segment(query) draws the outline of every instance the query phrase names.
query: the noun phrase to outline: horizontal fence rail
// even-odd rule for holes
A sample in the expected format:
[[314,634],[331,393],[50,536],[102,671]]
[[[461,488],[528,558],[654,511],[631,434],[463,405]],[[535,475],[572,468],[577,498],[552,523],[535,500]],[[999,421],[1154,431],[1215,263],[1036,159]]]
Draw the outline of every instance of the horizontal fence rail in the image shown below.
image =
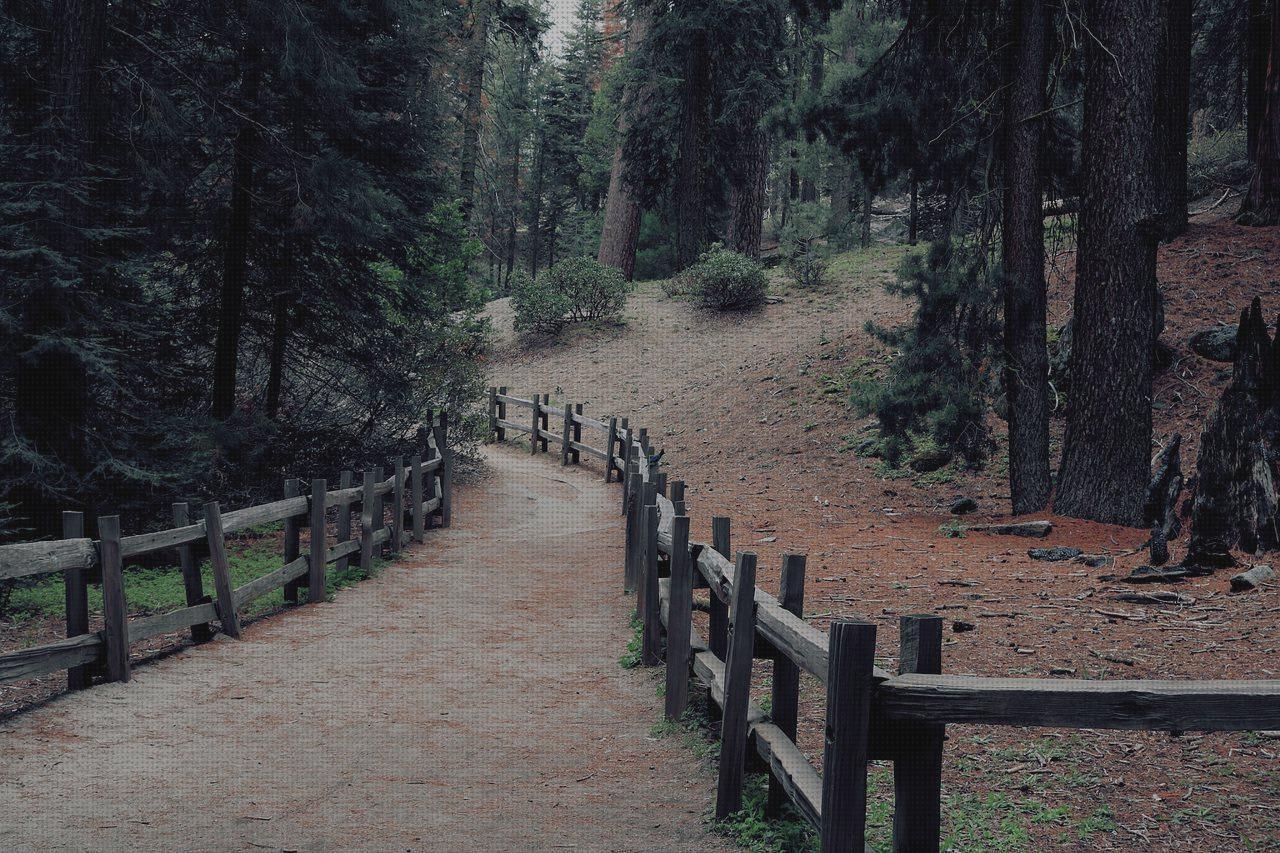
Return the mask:
[[[367,574],[384,550],[395,556],[409,542],[422,542],[426,528],[452,525],[453,452],[448,445],[448,415],[442,411],[418,435],[423,450],[393,464],[391,476],[384,478],[380,469],[364,472],[362,486],[355,486],[352,471],[342,471],[339,488],[329,491],[326,479],[312,480],[304,495],[300,480],[286,480],[284,499],[224,513],[216,501],[204,505],[197,520],[187,502],[173,505],[173,528],[121,537],[118,516],[99,517],[99,539],[86,538],[83,513],[63,513],[63,540],[0,546],[0,580],[63,572],[66,586],[67,639],[0,654],[0,683],[39,676],[66,669],[70,689],[87,688],[95,677],[106,681],[129,681],[129,646],[160,635],[189,629],[195,643],[211,639],[213,622],[228,636],[240,636],[240,613],[248,603],[282,587],[287,601],[297,603],[299,591],[306,588],[308,603],[324,600],[327,567],[336,563],[341,571],[354,559]],[[125,559],[172,549],[183,577],[187,607],[129,619],[127,612],[127,591],[123,568]],[[283,565],[236,588],[232,587],[225,539],[233,532],[284,521]],[[103,586],[103,630],[89,632],[88,585]],[[195,548],[206,546],[215,590],[206,596]],[[328,509],[336,509],[336,537],[327,535]],[[310,551],[300,553],[301,530],[310,530]],[[359,511],[359,529],[353,529],[351,512]]]
[[[756,556],[749,552],[732,553],[729,518],[712,518],[713,543],[691,542],[683,484],[657,469],[646,430],[632,428],[626,418],[588,419],[580,405],[553,407],[547,395],[512,397],[505,388],[492,388],[489,395],[490,441],[506,441],[508,430],[528,436],[533,454],[559,442],[563,464],[580,461],[567,451],[579,450],[604,461],[606,483],[616,478],[623,486],[622,511],[626,518],[623,590],[636,595],[636,615],[642,627],[641,662],[650,667],[666,663],[665,715],[674,722],[685,712],[690,675],[705,687],[721,714],[721,758],[718,772],[716,814],[721,819],[741,808],[746,753],[752,749],[770,772],[768,812],[775,815],[787,801],[819,831],[823,851],[865,850],[867,762],[886,759],[894,764],[894,850],[937,851],[940,843],[942,758],[946,723],[1184,732],[1280,729],[1280,680],[1187,681],[1167,680],[1095,680],[988,677],[942,674],[942,619],[932,613],[901,617],[898,674],[875,667],[876,625],[868,620],[840,620],[825,633],[802,620],[805,557],[784,555],[780,595],[775,597],[755,586]],[[820,774],[796,743],[799,671],[808,672],[826,687],[824,771]],[[755,658],[773,663],[769,714],[750,699],[751,664]],[[709,633],[704,639],[692,624],[693,589],[708,589]],[[582,427],[601,432],[601,447],[579,448]],[[563,416],[562,434],[550,433],[550,417]],[[510,420],[508,406],[527,410],[527,418]]]

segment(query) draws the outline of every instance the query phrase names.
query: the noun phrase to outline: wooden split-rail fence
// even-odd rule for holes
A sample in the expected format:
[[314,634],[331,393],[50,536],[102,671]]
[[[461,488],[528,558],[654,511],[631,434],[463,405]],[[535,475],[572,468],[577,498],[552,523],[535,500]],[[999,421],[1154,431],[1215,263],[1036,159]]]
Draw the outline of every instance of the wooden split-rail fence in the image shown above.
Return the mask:
[[[1280,729],[1280,680],[1096,680],[988,677],[942,674],[942,619],[932,613],[901,617],[898,673],[890,673],[874,666],[877,626],[866,619],[838,620],[824,633],[803,620],[805,556],[784,555],[777,597],[756,587],[757,555],[743,550],[732,556],[729,517],[712,518],[712,543],[690,542],[684,484],[657,470],[646,430],[632,427],[625,418],[590,419],[579,405],[553,405],[544,393],[521,399],[498,387],[489,393],[490,441],[503,441],[509,430],[529,435],[532,453],[559,444],[562,464],[580,462],[580,452],[603,460],[605,480],[623,483],[622,510],[626,517],[624,589],[636,595],[636,614],[642,625],[641,663],[666,666],[665,715],[675,722],[686,710],[690,674],[704,684],[720,711],[722,736],[715,813],[721,819],[741,809],[748,754],[755,753],[770,773],[768,811],[776,815],[787,801],[820,832],[822,851],[865,850],[868,761],[882,760],[894,763],[894,851],[938,851],[941,823],[941,775],[946,724],[1187,732]],[[821,775],[796,744],[800,671],[814,675],[826,688],[826,727]],[[750,697],[753,659],[772,661],[771,705],[767,714]],[[703,639],[692,625],[693,590],[708,588],[709,636]],[[602,435],[600,447],[582,441],[583,429]],[[527,416],[512,420],[510,407],[527,410]],[[553,418],[564,425],[559,435],[548,430]]]
[[[352,471],[342,471],[338,490],[329,490],[326,479],[312,479],[308,493],[299,479],[286,479],[283,500],[223,513],[217,501],[203,504],[203,517],[192,519],[188,503],[173,504],[173,529],[122,536],[118,516],[98,517],[98,539],[86,538],[83,513],[63,513],[63,539],[0,546],[0,580],[61,572],[65,578],[67,639],[0,654],[0,683],[38,676],[67,668],[70,689],[89,687],[93,680],[128,681],[130,677],[129,645],[188,628],[195,643],[210,639],[214,620],[222,632],[236,638],[240,633],[240,611],[250,602],[282,586],[286,600],[296,603],[304,587],[308,604],[324,600],[327,566],[337,563],[339,572],[357,558],[366,575],[385,548],[394,556],[410,541],[422,541],[427,527],[451,525],[453,454],[447,445],[448,417],[443,411],[418,433],[424,450],[394,462],[386,479],[380,466],[363,472],[361,485],[355,485]],[[186,608],[129,619],[124,560],[166,550],[175,550],[185,588]],[[284,521],[283,565],[237,588],[232,587],[226,547],[227,534],[259,525]],[[91,583],[102,585],[103,629],[89,631],[88,587]],[[215,595],[206,596],[196,550],[199,543],[207,543]],[[336,533],[331,544],[326,528],[329,509],[336,512]],[[300,552],[301,530],[310,528],[309,552]],[[352,510],[359,510],[359,530],[353,529]]]

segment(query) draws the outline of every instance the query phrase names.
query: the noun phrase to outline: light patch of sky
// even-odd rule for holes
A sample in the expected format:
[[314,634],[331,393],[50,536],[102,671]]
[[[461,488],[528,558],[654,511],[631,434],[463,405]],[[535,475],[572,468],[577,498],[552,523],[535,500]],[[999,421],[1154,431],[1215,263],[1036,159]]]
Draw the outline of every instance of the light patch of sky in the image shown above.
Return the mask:
[[566,37],[573,27],[577,19],[579,0],[544,0],[544,5],[551,25],[549,30],[544,36],[544,43],[551,55],[559,55],[563,48]]

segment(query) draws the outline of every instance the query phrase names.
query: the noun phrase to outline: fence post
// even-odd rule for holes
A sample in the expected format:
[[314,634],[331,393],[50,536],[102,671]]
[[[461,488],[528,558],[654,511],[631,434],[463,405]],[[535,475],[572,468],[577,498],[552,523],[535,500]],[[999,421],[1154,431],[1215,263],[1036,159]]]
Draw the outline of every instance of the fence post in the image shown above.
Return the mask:
[[412,502],[412,525],[414,541],[421,543],[425,537],[425,520],[423,511],[424,495],[421,450],[410,457],[410,498]]
[[632,479],[633,475],[638,475],[638,465],[632,457],[629,444],[626,453],[626,465],[621,478],[624,487],[622,491],[622,505],[623,513],[626,514],[633,484]]
[[[725,660],[727,652],[728,613],[727,605],[713,591],[710,597],[709,630],[708,646],[716,657]],[[712,517],[712,548],[726,559],[731,559],[731,523],[729,517]]]
[[647,594],[647,577],[648,565],[652,561],[656,567],[657,554],[649,552],[651,540],[656,544],[656,532],[651,538],[649,520],[645,511],[651,506],[656,507],[656,493],[653,483],[642,479],[639,496],[640,503],[636,510],[638,523],[637,528],[636,597],[635,619],[644,620]]
[[609,418],[608,427],[608,431],[606,440],[605,481],[606,485],[611,482],[614,469],[614,461],[615,433],[617,425],[617,419],[616,416]]
[[561,455],[562,459],[561,464],[563,466],[568,464],[570,455],[570,443],[572,439],[571,427],[573,423],[572,418],[572,406],[566,402],[563,408],[563,422]]
[[[572,423],[573,439],[577,444],[581,444],[582,436],[582,423],[575,418]],[[580,455],[581,451],[575,447],[571,447],[570,452],[572,456],[572,460],[575,465],[580,463]],[[579,403],[574,405],[574,414],[580,417],[584,412],[584,408],[583,404]]]
[[[300,525],[298,521],[298,516],[285,517],[284,526],[283,559],[285,564],[291,563],[300,556]],[[286,499],[301,497],[301,481],[296,478],[290,478],[285,480],[284,495]],[[292,603],[298,603],[298,590],[301,585],[301,579],[295,579],[284,586],[283,594],[286,601]]]
[[446,446],[442,450],[441,475],[441,500],[440,515],[442,527],[450,527],[452,520],[452,507],[454,464],[455,458],[452,450]]
[[[507,421],[506,403],[500,399],[497,403],[497,415],[500,421]],[[500,424],[496,427],[497,433],[497,442],[503,442],[506,438],[506,429]],[[498,390],[499,395],[506,397],[508,390],[506,386],[501,386]]]
[[672,721],[679,721],[687,706],[689,674],[692,597],[692,568],[688,544],[690,519],[683,514],[673,517],[669,588],[669,609],[668,613],[665,706],[665,716]]
[[240,638],[240,625],[235,606],[225,546],[225,537],[222,525],[219,502],[207,502],[204,507],[207,539],[210,556],[210,563],[214,581],[218,615],[223,633],[234,638]]
[[686,515],[685,498],[685,482],[681,480],[676,480],[670,482],[670,499],[673,505],[675,515]]
[[104,635],[106,647],[106,660],[108,680],[126,682],[130,680],[129,646],[126,599],[123,582],[119,516],[103,516],[98,519],[99,541],[99,556],[102,572]]
[[[895,851],[933,853],[939,849],[942,754],[945,735],[945,725],[925,723],[906,723],[900,728],[894,766],[895,804],[893,842]],[[900,621],[901,644],[899,673],[941,674],[942,620],[938,615],[904,615]]]
[[360,567],[362,572],[366,577],[371,576],[372,570],[373,550],[374,518],[373,514],[376,501],[374,492],[376,483],[374,470],[365,470],[362,475],[361,524],[361,544]]
[[748,729],[747,716],[755,639],[755,592],[756,554],[744,552],[738,555],[734,580],[728,657],[724,669],[725,678],[721,730],[721,746],[715,817],[721,820],[741,809]]
[[[381,531],[385,525],[384,499],[382,494],[375,491],[372,503],[372,529],[375,533]],[[376,487],[383,482],[383,467],[374,465],[373,470]],[[378,547],[375,555],[381,557],[382,549]]]
[[631,471],[624,485],[623,494],[625,523],[624,566],[624,593],[635,592],[635,567],[638,559],[636,543],[638,538],[638,531],[639,476],[637,472]]
[[[792,741],[796,741],[798,710],[799,680],[800,671],[792,660],[780,652],[776,652],[773,661],[770,716],[772,720]],[[785,609],[798,617],[802,616],[806,561],[803,555],[785,554],[783,558],[779,596],[779,603]],[[769,816],[778,816],[789,799],[788,793],[771,773],[769,779],[766,812]]]
[[874,624],[850,621],[840,621],[831,624],[829,638],[829,664],[822,806],[821,849],[824,853],[846,853],[864,850],[866,818],[868,737],[876,629]]
[[[64,574],[66,625],[66,634],[68,638],[88,633],[88,586],[84,569],[67,569]],[[62,538],[68,539],[84,538],[84,513],[77,511],[63,511],[62,516]],[[90,687],[90,675],[88,665],[81,665],[67,669],[67,685],[69,690],[78,690]]]
[[531,395],[532,401],[532,417],[531,421],[532,431],[530,435],[531,455],[537,453],[538,442],[540,427],[540,403],[541,393],[534,393]]
[[[194,547],[190,544],[184,544],[177,547],[180,568],[183,577],[185,596],[187,606],[196,606],[209,600],[204,594],[201,573],[194,557]],[[173,503],[173,516],[176,528],[190,526],[190,512],[188,502]],[[201,643],[208,641],[213,636],[208,623],[198,623],[191,626],[191,637],[194,642]]]
[[312,483],[310,506],[310,554],[308,580],[308,603],[318,603],[325,599],[326,592],[325,585],[326,563],[326,525],[325,502],[327,483],[325,479],[314,479]]
[[[349,541],[351,537],[351,512],[350,501],[344,497],[337,505],[336,533],[335,544],[340,544]],[[353,473],[348,470],[340,471],[339,488],[344,491],[350,489],[353,484]],[[340,573],[345,572],[349,564],[349,557],[343,556],[335,563],[335,572]]]
[[396,457],[394,461],[395,468],[393,474],[393,519],[391,539],[392,546],[391,553],[397,555],[401,554],[404,523],[405,499],[405,473],[403,457]]
[[499,430],[497,422],[497,389],[491,386],[489,389],[489,399],[488,403],[489,419],[489,429],[486,443],[491,443],[495,440]]
[[645,506],[643,534],[645,538],[643,572],[642,647],[642,661],[645,666],[657,666],[661,661],[660,655],[662,628],[658,560],[658,529],[660,518],[660,510],[656,504]]
[[664,472],[660,472],[655,474],[653,478],[655,483],[655,487],[657,492],[665,497],[667,494],[667,485],[668,475]]

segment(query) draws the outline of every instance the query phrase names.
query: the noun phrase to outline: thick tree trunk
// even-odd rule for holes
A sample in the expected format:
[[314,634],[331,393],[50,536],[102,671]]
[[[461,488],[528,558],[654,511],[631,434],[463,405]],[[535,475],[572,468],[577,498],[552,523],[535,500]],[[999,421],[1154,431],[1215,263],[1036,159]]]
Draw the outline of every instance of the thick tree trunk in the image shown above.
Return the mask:
[[[89,165],[98,155],[106,117],[101,88],[106,22],[106,0],[59,0],[53,4],[50,119],[45,132],[50,153],[41,171],[51,185],[59,188],[57,200],[40,230],[49,248],[67,267],[63,270],[46,269],[22,307],[22,342],[14,368],[14,430],[40,455],[62,467],[65,473],[77,479],[89,469],[85,433],[89,402],[86,364],[73,342],[85,336],[76,303],[90,286],[93,273],[91,246],[84,234],[94,225],[95,209],[89,198],[101,193],[89,183]],[[46,483],[43,477],[14,491],[34,536],[57,535],[60,528],[59,510],[43,487],[47,485],[63,486],[74,495],[76,482]],[[75,286],[65,286],[65,279],[75,277]],[[55,482],[59,475],[50,473],[48,479]]]
[[758,259],[760,251],[769,155],[768,134],[759,125],[764,105],[757,103],[746,118],[749,122],[755,120],[754,129],[747,132],[743,153],[744,161],[730,194],[730,220],[726,243],[735,251]]
[[483,84],[488,43],[490,0],[471,0],[471,11],[464,62],[461,70],[462,76],[461,85],[464,95],[464,108],[459,170],[459,194],[464,215],[469,219],[473,204],[477,158],[479,154],[479,139],[483,108]]
[[1280,1],[1273,3],[1270,27],[1270,47],[1263,96],[1262,119],[1258,126],[1254,148],[1254,174],[1241,207],[1239,222],[1260,227],[1280,224]]
[[[628,126],[642,119],[641,108],[645,101],[643,93],[628,86],[619,115],[617,129],[619,141],[613,153],[610,176],[598,254],[598,263],[618,269],[629,282],[633,278],[642,212],[637,193],[627,182],[625,172],[624,144]],[[634,51],[642,44],[648,29],[647,13],[641,11],[635,15],[628,38],[628,50]]]
[[511,192],[508,209],[508,217],[506,241],[506,257],[505,272],[503,280],[504,287],[508,286],[515,266],[517,251],[518,215],[520,196],[520,141],[517,137],[511,159]]
[[677,268],[683,269],[693,264],[701,253],[707,225],[704,158],[709,129],[710,58],[705,32],[700,31],[693,36],[685,61],[685,72],[681,87],[681,121],[679,141],[677,179]]
[[1188,199],[1188,173],[1187,169],[1191,50],[1192,46],[1192,0],[1163,0],[1163,29],[1160,40],[1156,97],[1156,140],[1158,148],[1157,188],[1162,216],[1162,239],[1171,239],[1186,230]]
[[864,177],[864,187],[862,209],[861,214],[862,218],[861,239],[861,245],[864,250],[870,246],[871,238],[871,218],[874,195],[869,184]]
[[1144,495],[1148,481],[1152,429],[1151,372],[1157,298],[1155,268],[1159,220],[1154,174],[1155,137],[1154,96],[1155,55],[1161,27],[1160,0],[1087,0],[1085,7],[1090,36],[1086,41],[1086,83],[1082,137],[1083,189],[1074,309],[1074,336],[1070,367],[1073,382],[1055,510],[1065,515],[1103,522],[1141,525]]
[[[805,133],[806,143],[806,153],[811,167],[801,183],[800,192],[800,201],[812,203],[818,201],[818,180],[816,175],[812,173],[816,159],[814,149],[818,139],[816,131],[808,128]],[[817,39],[817,33],[813,32],[815,43],[812,50],[808,89],[815,99],[823,87],[825,48]]]
[[1251,162],[1256,162],[1256,146],[1258,133],[1264,118],[1266,100],[1265,95],[1265,85],[1271,41],[1271,21],[1270,8],[1276,0],[1249,0],[1245,37],[1246,49],[1246,113],[1248,154]]
[[1042,145],[1046,96],[1049,19],[1047,0],[1014,0],[1012,19],[1012,45],[1007,58],[1008,99],[1005,114],[1005,178],[1003,220],[1005,383],[1009,431],[1009,477],[1014,515],[1038,511],[1047,505],[1050,493],[1048,363],[1046,344],[1046,293],[1042,201]]
[[[231,200],[224,244],[223,275],[219,297],[219,310],[213,370],[212,414],[215,420],[225,420],[234,411],[238,366],[238,347],[242,329],[244,293],[247,285],[248,256],[250,241],[251,212],[257,139],[257,130],[254,122],[241,118],[233,148]],[[247,70],[240,101],[240,112],[246,116],[257,98],[258,71],[256,64]]]

